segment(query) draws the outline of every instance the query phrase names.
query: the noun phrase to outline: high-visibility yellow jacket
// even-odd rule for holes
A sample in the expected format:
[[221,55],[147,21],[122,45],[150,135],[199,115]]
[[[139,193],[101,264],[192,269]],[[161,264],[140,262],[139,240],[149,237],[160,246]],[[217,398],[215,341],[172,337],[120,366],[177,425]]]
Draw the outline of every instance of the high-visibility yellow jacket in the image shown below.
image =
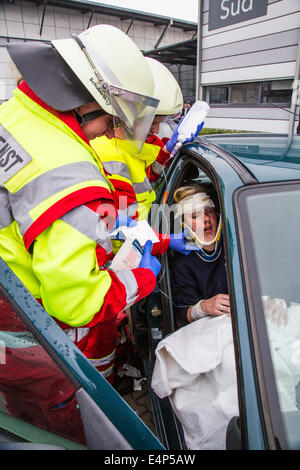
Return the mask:
[[99,157],[118,196],[118,206],[119,210],[128,209],[128,215],[132,216],[138,211],[139,220],[146,218],[152,203],[156,200],[156,196],[147,176],[146,170],[156,159],[160,150],[160,146],[145,143],[140,154],[134,156],[130,151],[130,147],[126,141],[111,139],[104,136],[91,141],[91,145]]
[[101,217],[101,208],[104,202],[114,208],[111,186],[95,153],[76,131],[65,122],[72,117],[57,115],[24,87],[14,91],[14,97],[0,106],[0,176],[1,186],[0,197],[5,201],[0,210],[0,255],[36,298],[40,298],[47,312],[64,325],[88,329],[100,323],[113,321],[118,313],[150,293],[155,285],[155,276],[150,270],[140,269],[115,273],[105,270],[103,265],[111,255],[112,249],[106,226]]
[[[104,136],[91,141],[91,145],[99,157],[107,174],[107,176],[113,185],[116,195],[115,199],[118,210],[122,211],[126,210],[128,216],[141,220],[147,218],[151,205],[156,199],[156,195],[150,183],[159,179],[164,167],[169,160],[169,153],[164,152],[165,139],[161,140],[154,135],[144,144],[140,154],[133,154],[130,150],[130,144],[126,141],[110,139]],[[168,244],[168,238],[159,236],[161,242],[154,245],[152,254],[162,254],[166,251]],[[113,240],[113,252],[116,253],[123,242]]]

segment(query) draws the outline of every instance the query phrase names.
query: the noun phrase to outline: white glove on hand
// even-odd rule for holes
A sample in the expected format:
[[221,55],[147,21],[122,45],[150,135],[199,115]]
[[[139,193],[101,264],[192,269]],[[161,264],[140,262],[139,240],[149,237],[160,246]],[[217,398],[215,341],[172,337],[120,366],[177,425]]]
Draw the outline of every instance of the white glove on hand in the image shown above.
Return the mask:
[[286,303],[284,299],[272,298],[267,297],[269,296],[263,296],[262,299],[266,318],[273,323],[278,327],[282,326],[286,326],[288,323],[288,309]]

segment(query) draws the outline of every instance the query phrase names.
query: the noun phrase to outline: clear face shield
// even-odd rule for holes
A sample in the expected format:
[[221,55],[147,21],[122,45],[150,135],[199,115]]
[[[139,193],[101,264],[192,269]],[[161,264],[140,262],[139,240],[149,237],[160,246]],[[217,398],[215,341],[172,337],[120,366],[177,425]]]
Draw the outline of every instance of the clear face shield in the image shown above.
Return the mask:
[[222,227],[221,218],[215,209],[215,206],[213,202],[206,193],[202,192],[185,198],[178,203],[176,218],[181,217],[182,225],[188,229],[188,236],[200,246],[201,248],[210,245],[219,241]]
[[131,148],[131,153],[140,153],[140,152],[147,137],[155,115],[158,101],[151,98],[127,91],[126,96],[133,95],[131,96],[135,101],[128,102],[130,101],[111,96],[112,107],[116,142],[116,146],[126,146]]
[[[113,72],[103,60],[97,51],[92,46],[82,39],[75,35],[73,37],[85,55],[94,72],[94,77],[90,79],[95,88],[101,96],[101,98],[110,109],[110,113],[113,117],[116,147],[126,145],[130,148],[131,153],[139,153],[146,139],[158,105],[160,101],[150,97],[139,94],[123,88],[118,79]],[[104,79],[96,64],[100,64],[99,65],[109,79],[110,83]],[[101,106],[101,99],[99,103]]]

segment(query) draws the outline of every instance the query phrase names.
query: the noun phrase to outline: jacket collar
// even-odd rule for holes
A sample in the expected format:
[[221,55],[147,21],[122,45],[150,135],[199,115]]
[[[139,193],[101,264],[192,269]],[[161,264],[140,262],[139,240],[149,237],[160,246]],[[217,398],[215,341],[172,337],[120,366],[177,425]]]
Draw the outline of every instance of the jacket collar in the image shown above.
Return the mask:
[[85,142],[90,145],[89,141],[83,132],[79,124],[72,111],[62,112],[54,109],[47,104],[37,96],[34,92],[27,84],[24,79],[17,85],[18,89],[28,96],[31,99],[40,106],[61,120],[69,127]]

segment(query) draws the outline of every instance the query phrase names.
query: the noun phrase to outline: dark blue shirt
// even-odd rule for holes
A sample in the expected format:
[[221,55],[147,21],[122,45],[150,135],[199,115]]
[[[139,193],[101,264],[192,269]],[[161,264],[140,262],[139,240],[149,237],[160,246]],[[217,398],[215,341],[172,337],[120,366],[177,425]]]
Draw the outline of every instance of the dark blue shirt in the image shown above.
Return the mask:
[[223,246],[220,255],[214,262],[206,262],[201,259],[196,252],[192,252],[187,256],[179,253],[175,253],[172,265],[172,292],[174,305],[173,305],[177,327],[183,326],[189,323],[187,319],[187,312],[188,308],[203,299],[208,299],[218,294],[228,294],[227,280],[224,253]]

